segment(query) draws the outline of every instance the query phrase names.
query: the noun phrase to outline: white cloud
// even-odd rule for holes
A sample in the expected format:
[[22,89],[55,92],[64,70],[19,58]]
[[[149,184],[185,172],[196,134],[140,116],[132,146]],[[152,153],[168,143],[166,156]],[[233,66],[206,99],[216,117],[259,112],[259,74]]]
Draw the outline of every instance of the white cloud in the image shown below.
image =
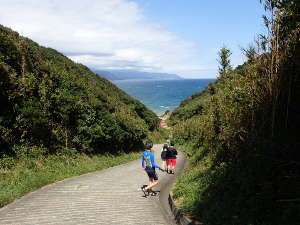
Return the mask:
[[57,49],[76,61],[97,69],[118,69],[127,68],[148,71],[176,73],[180,75],[186,75],[198,73],[204,69],[199,66],[196,61],[199,61],[197,54],[197,47],[194,43],[189,42],[160,26],[160,24],[149,21],[144,16],[138,5],[127,0],[32,0],[0,0],[0,23],[17,31],[22,35],[30,38],[45,46]]

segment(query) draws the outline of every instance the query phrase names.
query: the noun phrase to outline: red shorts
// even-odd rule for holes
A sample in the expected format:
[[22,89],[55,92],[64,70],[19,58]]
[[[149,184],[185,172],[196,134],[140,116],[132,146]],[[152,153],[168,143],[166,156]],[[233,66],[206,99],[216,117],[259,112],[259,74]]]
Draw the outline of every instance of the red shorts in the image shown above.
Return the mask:
[[174,159],[167,159],[167,164],[172,166],[176,166],[176,158]]

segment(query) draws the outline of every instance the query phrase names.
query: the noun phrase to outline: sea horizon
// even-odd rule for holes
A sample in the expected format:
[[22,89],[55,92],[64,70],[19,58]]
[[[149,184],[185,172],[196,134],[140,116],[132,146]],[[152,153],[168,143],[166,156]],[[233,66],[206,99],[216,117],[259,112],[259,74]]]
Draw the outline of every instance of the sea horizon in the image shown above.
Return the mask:
[[210,82],[213,82],[217,79],[213,78],[185,78],[181,79],[140,79],[120,80],[116,80],[110,81],[134,98],[142,102],[145,106],[151,110],[159,116],[163,114],[167,111],[172,111],[179,106],[182,101],[193,94],[198,92],[204,89]]

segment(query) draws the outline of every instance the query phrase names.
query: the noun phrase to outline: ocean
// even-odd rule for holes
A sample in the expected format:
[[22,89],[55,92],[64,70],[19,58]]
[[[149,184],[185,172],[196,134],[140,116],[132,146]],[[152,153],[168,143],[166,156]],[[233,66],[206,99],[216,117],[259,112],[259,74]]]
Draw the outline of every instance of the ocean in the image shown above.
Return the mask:
[[166,110],[172,111],[179,106],[180,102],[193,94],[199,91],[204,89],[210,82],[214,82],[216,79],[182,79],[180,80],[123,80],[113,81],[113,83],[130,95],[135,98],[139,100],[158,115],[162,115]]

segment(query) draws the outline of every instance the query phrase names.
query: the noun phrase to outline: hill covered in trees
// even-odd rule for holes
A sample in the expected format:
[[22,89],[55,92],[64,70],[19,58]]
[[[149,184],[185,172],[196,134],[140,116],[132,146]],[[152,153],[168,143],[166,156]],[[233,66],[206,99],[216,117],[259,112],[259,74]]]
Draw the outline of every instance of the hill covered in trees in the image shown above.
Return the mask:
[[141,143],[149,131],[155,129],[158,125],[158,120],[155,114],[147,109],[143,104],[131,97],[104,78],[100,77],[81,64],[77,64],[55,50],[41,46],[6,27],[0,26],[0,152],[0,157],[22,154],[28,154],[35,151],[44,154],[73,151],[88,153],[101,153],[105,152],[116,153],[122,151],[128,152]]
[[174,137],[178,143],[184,145],[191,157],[190,166],[177,183],[174,194],[180,207],[188,214],[193,215],[200,221],[207,225],[228,224],[259,225],[293,225],[300,224],[300,140],[299,136],[300,122],[300,32],[299,19],[300,5],[299,1],[288,1],[266,0],[264,5],[269,17],[263,17],[269,33],[265,36],[261,35],[255,46],[251,46],[244,51],[248,61],[234,69],[230,65],[230,50],[225,47],[219,52],[220,75],[216,82],[209,84],[205,90],[195,94],[184,101],[173,113],[170,119],[174,130]]

